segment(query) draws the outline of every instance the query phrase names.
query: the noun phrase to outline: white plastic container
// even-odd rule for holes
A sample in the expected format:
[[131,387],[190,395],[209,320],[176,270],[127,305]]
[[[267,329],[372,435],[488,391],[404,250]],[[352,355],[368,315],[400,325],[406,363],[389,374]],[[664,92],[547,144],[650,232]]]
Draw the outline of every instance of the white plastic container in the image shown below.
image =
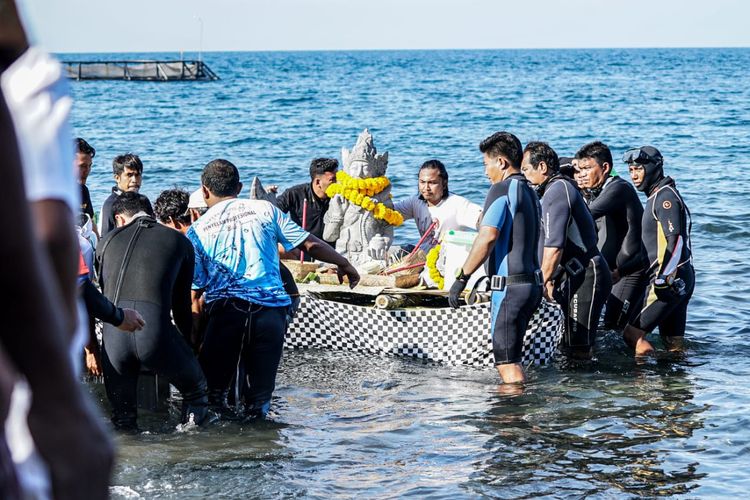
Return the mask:
[[[475,239],[478,233],[475,231],[466,231],[450,230],[443,236],[442,247],[444,250],[445,260],[444,289],[448,291],[454,282],[457,269],[463,265],[469,253]],[[486,275],[484,264],[478,270],[473,273],[468,282],[466,289],[471,290],[477,280]]]

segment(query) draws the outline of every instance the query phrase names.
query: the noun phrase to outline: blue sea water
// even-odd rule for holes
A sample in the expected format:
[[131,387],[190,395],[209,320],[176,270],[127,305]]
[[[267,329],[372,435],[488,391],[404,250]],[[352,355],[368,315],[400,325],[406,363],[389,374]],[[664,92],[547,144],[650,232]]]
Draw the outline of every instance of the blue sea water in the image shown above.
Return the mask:
[[[531,370],[527,389],[520,397],[501,393],[493,370],[425,365],[411,361],[314,351],[285,353],[275,398],[272,423],[246,427],[224,426],[199,433],[175,434],[159,415],[145,421],[149,434],[119,437],[119,460],[112,490],[115,497],[284,496],[325,497],[529,497],[744,496],[750,484],[747,466],[750,449],[750,327],[749,284],[742,277],[749,258],[750,208],[745,178],[750,156],[750,49],[608,50],[209,53],[203,58],[222,79],[214,82],[72,82],[74,131],[98,149],[88,187],[97,208],[110,192],[112,157],[130,150],[145,161],[143,192],[154,199],[161,190],[175,186],[197,189],[202,167],[213,158],[227,158],[237,165],[246,184],[256,174],[266,183],[285,187],[304,181],[310,159],[321,156],[340,157],[341,147],[351,147],[362,128],[370,128],[379,152],[390,152],[389,172],[395,198],[415,193],[417,169],[424,160],[437,157],[449,167],[451,189],[481,204],[488,187],[477,144],[495,130],[511,130],[523,141],[546,140],[563,156],[570,156],[583,144],[596,138],[609,144],[618,159],[626,148],[650,143],[660,149],[691,210],[697,285],[689,312],[686,356],[635,364],[614,331],[601,334],[594,364],[573,369],[558,365]],[[409,223],[395,233],[400,242],[416,242],[417,230]],[[172,54],[111,54],[95,58],[172,58]],[[95,56],[67,54],[63,59]]]

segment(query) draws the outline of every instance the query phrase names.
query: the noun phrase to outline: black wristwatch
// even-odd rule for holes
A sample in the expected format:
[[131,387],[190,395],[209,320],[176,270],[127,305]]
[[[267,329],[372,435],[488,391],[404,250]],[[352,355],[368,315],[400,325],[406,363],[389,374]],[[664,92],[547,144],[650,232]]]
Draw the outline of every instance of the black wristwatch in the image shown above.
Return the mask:
[[468,281],[469,275],[465,274],[462,266],[456,270],[455,277],[456,281]]

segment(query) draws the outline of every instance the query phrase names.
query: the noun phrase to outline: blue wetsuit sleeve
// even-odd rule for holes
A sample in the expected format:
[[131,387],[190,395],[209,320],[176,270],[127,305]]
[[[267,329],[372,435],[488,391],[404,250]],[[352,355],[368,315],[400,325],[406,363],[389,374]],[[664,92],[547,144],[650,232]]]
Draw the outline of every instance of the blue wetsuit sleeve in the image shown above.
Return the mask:
[[550,185],[544,195],[542,201],[542,219],[544,232],[543,237],[544,242],[542,246],[553,248],[564,248],[567,238],[567,234],[568,226],[571,214],[571,207],[568,190],[569,188],[566,182],[562,181],[558,181]]
[[[481,226],[487,226],[501,229],[505,223],[506,217],[508,215],[509,201],[507,194],[503,194],[494,198],[486,209],[481,222]],[[489,194],[488,197],[488,202],[489,201]]]
[[272,207],[277,237],[277,241],[282,244],[285,250],[289,251],[295,248],[301,244],[306,240],[310,233],[304,230],[290,219],[288,215],[284,213],[276,207]]

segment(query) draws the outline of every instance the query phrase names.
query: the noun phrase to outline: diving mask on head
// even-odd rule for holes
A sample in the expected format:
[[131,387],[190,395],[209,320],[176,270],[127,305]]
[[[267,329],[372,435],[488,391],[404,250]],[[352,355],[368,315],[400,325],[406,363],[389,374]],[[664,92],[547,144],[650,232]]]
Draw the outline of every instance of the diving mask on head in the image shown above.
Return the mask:
[[651,146],[642,146],[644,147],[628,149],[623,156],[623,162],[629,165],[637,165],[642,167],[645,171],[645,175],[644,180],[637,189],[648,193],[653,186],[663,177],[663,158],[660,152],[655,148]]

